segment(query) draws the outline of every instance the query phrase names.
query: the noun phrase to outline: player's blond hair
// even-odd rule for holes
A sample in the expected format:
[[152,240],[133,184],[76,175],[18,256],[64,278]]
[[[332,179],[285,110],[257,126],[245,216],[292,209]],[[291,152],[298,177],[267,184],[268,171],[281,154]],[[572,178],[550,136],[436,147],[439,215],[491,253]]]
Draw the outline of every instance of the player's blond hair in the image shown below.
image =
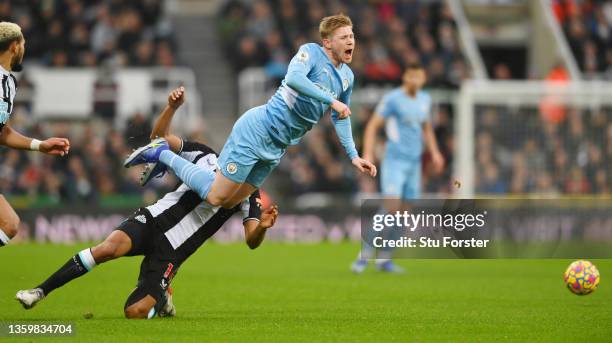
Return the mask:
[[10,22],[6,22],[2,21],[4,22],[0,22],[0,52],[3,52],[7,50],[12,42],[16,41],[19,42],[23,39],[23,35],[20,26],[14,23]]
[[343,14],[339,14],[337,15],[329,16],[322,19],[319,26],[319,32],[322,39],[326,39],[330,37],[335,30],[342,27],[348,26],[352,27],[353,25],[351,19],[347,16]]

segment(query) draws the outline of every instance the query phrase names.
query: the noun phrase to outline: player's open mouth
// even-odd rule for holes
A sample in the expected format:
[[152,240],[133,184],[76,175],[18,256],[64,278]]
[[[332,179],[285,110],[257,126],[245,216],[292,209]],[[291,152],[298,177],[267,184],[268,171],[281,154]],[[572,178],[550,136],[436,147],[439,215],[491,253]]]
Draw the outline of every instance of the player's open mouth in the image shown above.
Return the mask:
[[346,50],[345,51],[345,56],[347,57],[351,57],[353,52],[353,49],[348,49]]

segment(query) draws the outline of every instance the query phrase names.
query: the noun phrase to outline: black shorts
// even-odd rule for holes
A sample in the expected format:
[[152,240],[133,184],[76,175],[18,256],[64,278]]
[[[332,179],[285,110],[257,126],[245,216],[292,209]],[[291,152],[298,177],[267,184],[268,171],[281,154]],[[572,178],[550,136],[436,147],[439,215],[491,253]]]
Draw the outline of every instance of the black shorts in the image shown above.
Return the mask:
[[158,304],[162,302],[165,292],[169,286],[183,260],[177,256],[176,252],[170,244],[163,232],[159,230],[148,210],[141,208],[118,226],[116,230],[121,230],[129,236],[132,242],[132,248],[125,256],[133,256],[144,255],[136,288],[130,297],[139,300],[148,295],[154,297]]

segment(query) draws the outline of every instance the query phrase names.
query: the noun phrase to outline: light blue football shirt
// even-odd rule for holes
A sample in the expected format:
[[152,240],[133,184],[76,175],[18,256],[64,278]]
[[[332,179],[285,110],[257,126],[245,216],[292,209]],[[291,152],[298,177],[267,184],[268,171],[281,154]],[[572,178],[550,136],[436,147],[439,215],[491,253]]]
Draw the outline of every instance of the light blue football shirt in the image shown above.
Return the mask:
[[[330,109],[330,105],[333,100],[338,100],[349,105],[354,80],[354,76],[350,68],[343,62],[337,69],[321,47],[315,43],[309,43],[302,46],[290,62],[287,74],[281,85],[266,105],[267,119],[266,128],[274,140],[284,145],[295,145],[323,116]],[[350,158],[357,156],[350,130],[350,118],[343,120],[336,120],[337,113],[333,112],[332,116],[338,135]],[[289,84],[296,75],[304,75],[316,86],[313,90],[301,81],[297,82],[293,81],[293,88]]]
[[378,105],[375,112],[385,118],[385,127],[387,138],[385,158],[419,161],[423,150],[423,133],[422,127],[425,122],[430,122],[430,114],[432,102],[431,98],[427,92],[421,90],[417,92],[415,97],[409,96],[402,87],[393,90],[384,97]]

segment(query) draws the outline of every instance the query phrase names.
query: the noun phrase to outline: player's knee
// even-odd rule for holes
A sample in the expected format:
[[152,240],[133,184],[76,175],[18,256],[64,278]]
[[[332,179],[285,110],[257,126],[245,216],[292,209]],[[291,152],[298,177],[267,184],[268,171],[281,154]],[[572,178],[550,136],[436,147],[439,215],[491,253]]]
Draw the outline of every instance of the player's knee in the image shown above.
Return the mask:
[[136,303],[125,308],[124,313],[126,318],[131,319],[143,319],[148,318],[148,315],[151,309],[151,307],[137,303]]
[[209,193],[207,200],[208,203],[213,206],[221,206],[225,207],[225,205],[230,201],[229,197],[223,196],[216,194],[211,194]]
[[14,213],[9,213],[4,216],[5,217],[0,220],[0,229],[10,238],[12,238],[17,235],[20,221],[20,219],[17,214],[13,212]]
[[105,241],[94,248],[93,254],[97,262],[103,262],[112,259],[116,258],[121,257],[119,246],[120,245],[114,242]]

